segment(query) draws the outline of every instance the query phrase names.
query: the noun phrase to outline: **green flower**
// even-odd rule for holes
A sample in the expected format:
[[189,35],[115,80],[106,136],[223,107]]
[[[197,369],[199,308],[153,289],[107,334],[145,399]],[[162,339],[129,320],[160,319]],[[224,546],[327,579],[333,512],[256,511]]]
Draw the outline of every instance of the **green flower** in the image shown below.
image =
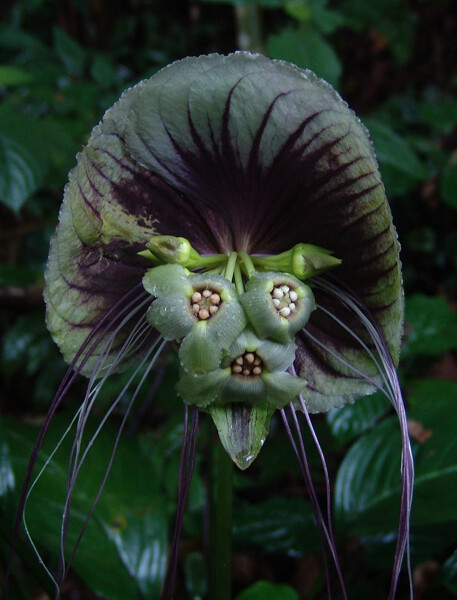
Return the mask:
[[262,338],[271,338],[279,342],[286,343],[292,341],[296,333],[302,329],[308,321],[311,313],[315,308],[314,296],[310,287],[304,284],[294,277],[283,273],[271,272],[255,272],[246,285],[246,292],[238,298],[258,336]]
[[220,367],[202,375],[184,374],[177,384],[177,391],[186,403],[196,404],[203,409],[211,404],[225,405],[240,403],[248,405],[262,404],[266,401],[274,408],[282,408],[296,397],[306,386],[306,381],[286,372],[294,360],[296,347],[295,343],[282,344],[267,340],[260,340],[251,329],[247,328],[238,337],[224,357]]
[[176,264],[160,265],[149,270],[143,278],[143,284],[146,290],[156,298],[147,312],[147,319],[162,335],[165,339],[180,342],[179,357],[185,370],[194,374],[203,374],[215,370],[220,365],[224,351],[228,349],[246,325],[246,317],[237,297],[235,286],[222,276],[211,274],[190,274],[181,266]]

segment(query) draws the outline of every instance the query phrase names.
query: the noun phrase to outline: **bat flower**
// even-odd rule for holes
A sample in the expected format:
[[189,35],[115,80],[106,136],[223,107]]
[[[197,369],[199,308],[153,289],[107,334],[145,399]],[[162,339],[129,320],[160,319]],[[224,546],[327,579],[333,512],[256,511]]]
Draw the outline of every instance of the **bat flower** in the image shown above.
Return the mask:
[[[53,402],[37,445],[37,450],[54,413],[77,373],[89,377],[88,391],[81,410],[86,416],[96,401],[101,386],[109,375],[131,367],[145,379],[169,339],[178,349],[182,370],[177,389],[194,417],[183,447],[183,465],[191,465],[199,407],[211,414],[228,453],[244,467],[251,463],[265,440],[272,412],[278,409],[306,477],[307,469],[303,443],[292,441],[297,411],[317,413],[341,406],[382,388],[399,415],[403,444],[400,522],[389,600],[394,597],[407,538],[413,473],[404,409],[395,369],[399,355],[403,317],[402,283],[398,241],[368,131],[331,86],[306,69],[241,51],[227,57],[215,54],[180,60],[125,92],[94,129],[69,178],[46,270],[47,326],[71,367]],[[330,523],[316,503],[317,519],[337,561]],[[171,566],[162,598],[171,598],[175,571]],[[182,476],[179,508],[182,513],[190,478]],[[77,428],[73,461],[79,454],[83,425]],[[174,543],[171,564],[178,554]]]

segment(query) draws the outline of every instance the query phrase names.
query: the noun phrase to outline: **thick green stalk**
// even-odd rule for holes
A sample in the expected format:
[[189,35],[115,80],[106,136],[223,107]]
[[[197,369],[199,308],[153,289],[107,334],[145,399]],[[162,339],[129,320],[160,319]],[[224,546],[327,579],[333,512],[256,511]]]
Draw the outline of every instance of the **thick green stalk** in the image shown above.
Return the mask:
[[231,600],[231,571],[232,549],[232,518],[233,496],[233,463],[220,442],[218,442],[215,451],[213,476],[214,480],[212,502],[211,527],[210,584],[210,596],[212,600]]

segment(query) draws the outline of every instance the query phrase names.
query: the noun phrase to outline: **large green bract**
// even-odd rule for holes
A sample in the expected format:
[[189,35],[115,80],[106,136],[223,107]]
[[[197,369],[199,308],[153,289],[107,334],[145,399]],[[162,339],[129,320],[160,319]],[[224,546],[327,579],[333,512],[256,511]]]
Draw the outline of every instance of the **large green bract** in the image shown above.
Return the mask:
[[[48,327],[67,361],[71,361],[88,334],[126,292],[141,282],[149,263],[138,254],[155,234],[185,237],[200,254],[227,254],[234,251],[260,256],[279,254],[300,243],[329,248],[342,262],[334,274],[368,306],[383,333],[395,361],[399,353],[403,311],[399,247],[372,146],[365,128],[334,90],[315,75],[287,63],[241,52],[226,56],[212,55],[180,60],[125,92],[94,130],[70,177],[47,266],[45,295]],[[311,413],[343,405],[373,390],[372,386],[299,331],[294,368],[308,382],[303,395]],[[314,289],[317,307],[306,326],[312,336],[364,373],[375,375],[373,364],[359,344],[329,314],[336,316],[371,347],[371,342],[358,319],[346,311],[334,297]],[[119,333],[111,351],[115,356],[136,320],[131,320]],[[122,370],[145,352],[145,344],[118,365]],[[81,370],[89,376],[97,360],[96,350]],[[137,314],[143,318],[146,307]]]

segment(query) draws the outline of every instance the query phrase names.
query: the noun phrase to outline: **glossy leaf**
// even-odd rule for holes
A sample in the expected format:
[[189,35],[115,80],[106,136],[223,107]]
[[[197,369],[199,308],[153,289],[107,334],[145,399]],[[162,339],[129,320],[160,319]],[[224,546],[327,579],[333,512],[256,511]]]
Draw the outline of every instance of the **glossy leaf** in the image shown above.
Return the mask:
[[332,433],[340,445],[346,444],[366,431],[375,425],[376,421],[390,409],[390,403],[383,394],[379,392],[371,396],[361,399],[355,403],[347,405],[339,409],[335,409],[327,413],[326,417]]
[[448,558],[443,566],[442,573],[445,584],[448,588],[453,594],[457,594],[457,550]]
[[445,299],[439,296],[431,297],[420,294],[416,294],[408,297],[406,301],[405,312],[406,331],[405,342],[403,350],[404,356],[423,354],[428,355],[438,355],[451,349],[457,348],[457,315],[448,304]]
[[299,597],[296,591],[288,585],[281,585],[275,584],[265,581],[259,581],[237,595],[235,600],[298,600]]
[[276,34],[270,36],[267,44],[268,54],[273,58],[289,61],[300,67],[310,69],[316,72],[318,76],[323,78],[336,87],[342,70],[341,64],[336,54],[330,45],[325,40],[317,30],[310,28],[303,32],[297,29],[287,28]]
[[386,165],[399,171],[416,180],[424,180],[428,174],[426,167],[421,162],[408,143],[387,125],[377,120],[371,119],[365,119],[364,121],[370,132],[373,141],[377,156],[381,166]]
[[261,551],[286,554],[290,556],[302,556],[313,554],[319,547],[319,538],[313,512],[308,501],[302,498],[290,498],[277,496],[258,503],[252,504],[245,503],[238,507],[234,516],[234,544],[254,547]]
[[43,181],[44,175],[44,169],[38,157],[34,156],[26,147],[20,144],[13,139],[0,134],[0,162],[2,165],[0,172],[0,202],[7,206],[15,212],[18,212],[29,197],[39,188]]
[[[412,438],[416,441],[415,450],[416,479],[412,518],[412,523],[422,525],[456,520],[457,486],[457,444],[454,433],[457,427],[457,383],[443,380],[424,380],[415,383],[409,398],[411,406],[408,415]],[[357,441],[347,454],[338,473],[335,491],[335,505],[338,520],[347,533],[362,535],[394,531],[397,523],[400,494],[400,438],[396,418],[391,416]]]
[[70,74],[81,75],[85,66],[87,56],[85,51],[80,44],[79,44],[61,28],[55,26],[54,31],[54,35],[55,49],[58,56],[63,63]]
[[[164,573],[167,550],[167,522],[164,504],[160,498],[158,486],[147,459],[140,461],[144,469],[139,478],[137,469],[132,469],[132,464],[139,464],[140,455],[139,446],[132,440],[125,438],[121,443],[105,491],[85,533],[73,563],[73,569],[96,593],[114,600],[120,600],[158,594]],[[30,496],[26,513],[32,536],[40,549],[45,548],[55,559],[58,548],[67,473],[66,463],[70,444],[65,440],[62,450],[55,455]],[[107,429],[98,438],[95,444],[96,455],[89,454],[73,497],[72,510],[69,526],[67,548],[72,547],[101,482],[114,442],[115,430]],[[10,422],[8,437],[12,462],[17,482],[21,481],[36,432],[36,428]],[[54,422],[43,456],[47,456],[68,423],[68,419]]]
[[20,86],[31,82],[33,78],[29,73],[23,70],[13,66],[5,65],[0,65],[0,86],[9,87]]

